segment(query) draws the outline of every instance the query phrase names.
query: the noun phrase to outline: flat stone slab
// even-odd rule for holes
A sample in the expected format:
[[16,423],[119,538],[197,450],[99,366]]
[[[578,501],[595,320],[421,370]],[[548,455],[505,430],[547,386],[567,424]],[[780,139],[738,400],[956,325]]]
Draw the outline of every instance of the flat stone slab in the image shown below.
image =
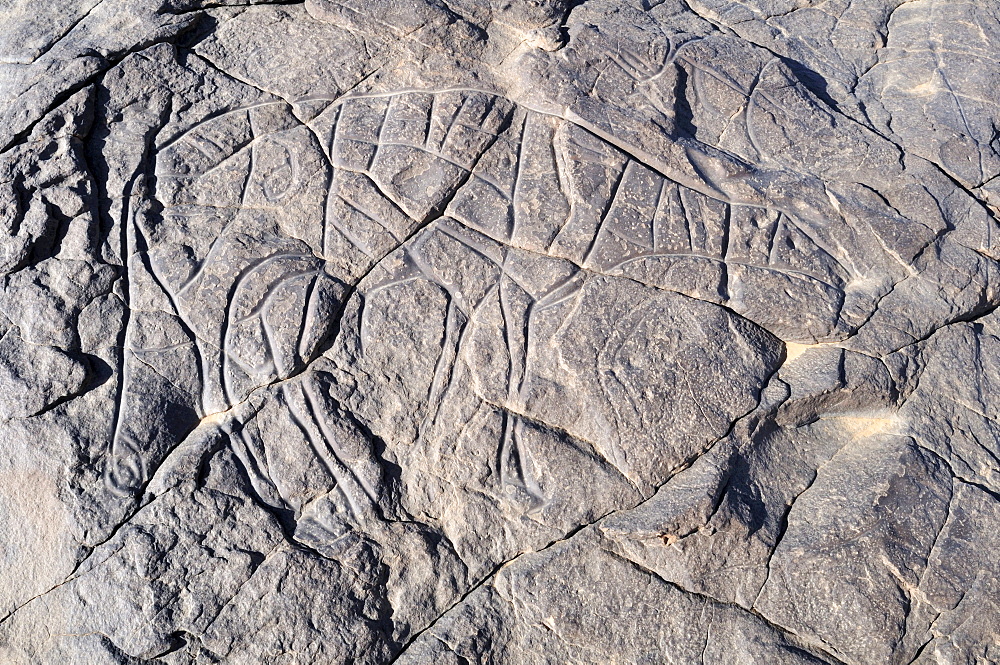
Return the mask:
[[680,0],[308,0],[301,2],[170,0],[11,0],[0,6],[0,525],[0,662],[16,664],[651,663],[975,665],[1000,662],[1000,193],[999,2]]

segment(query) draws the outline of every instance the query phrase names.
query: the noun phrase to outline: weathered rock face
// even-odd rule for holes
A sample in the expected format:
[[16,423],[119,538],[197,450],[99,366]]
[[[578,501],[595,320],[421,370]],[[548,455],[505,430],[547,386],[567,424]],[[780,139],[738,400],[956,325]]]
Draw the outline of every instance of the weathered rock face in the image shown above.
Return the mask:
[[1000,662],[1000,226],[999,3],[928,0],[582,0],[307,0],[303,3],[182,0],[7,0],[0,5],[0,656],[2,664],[596,663],[995,664]]

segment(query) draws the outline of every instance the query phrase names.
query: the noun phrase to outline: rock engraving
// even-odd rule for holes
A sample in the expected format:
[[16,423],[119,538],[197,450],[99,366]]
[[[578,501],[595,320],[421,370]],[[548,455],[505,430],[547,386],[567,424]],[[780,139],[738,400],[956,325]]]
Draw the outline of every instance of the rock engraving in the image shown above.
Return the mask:
[[4,521],[0,661],[15,663],[514,663],[555,662],[982,663],[998,661],[996,530],[1000,492],[994,390],[1000,274],[989,76],[1000,12],[995,3],[950,8],[936,2],[740,3],[718,0],[265,2],[107,0],[33,10],[21,1],[0,9],[15,37],[0,40],[0,508]]

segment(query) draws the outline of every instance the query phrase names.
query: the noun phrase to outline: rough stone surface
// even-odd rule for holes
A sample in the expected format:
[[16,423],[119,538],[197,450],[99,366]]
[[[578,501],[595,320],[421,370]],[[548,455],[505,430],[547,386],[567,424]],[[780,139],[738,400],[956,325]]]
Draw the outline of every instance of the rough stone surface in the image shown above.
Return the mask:
[[975,665],[1000,662],[1000,72],[1000,2],[932,0],[173,0],[0,0],[0,664],[397,664],[644,663]]

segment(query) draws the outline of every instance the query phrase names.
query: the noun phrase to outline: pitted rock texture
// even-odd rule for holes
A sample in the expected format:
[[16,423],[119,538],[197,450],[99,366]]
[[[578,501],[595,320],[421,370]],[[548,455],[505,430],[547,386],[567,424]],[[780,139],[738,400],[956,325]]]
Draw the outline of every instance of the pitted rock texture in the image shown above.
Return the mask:
[[169,0],[0,0],[0,581],[0,662],[16,664],[650,663],[1000,664],[1000,284],[999,3],[928,0],[308,0],[300,2]]

